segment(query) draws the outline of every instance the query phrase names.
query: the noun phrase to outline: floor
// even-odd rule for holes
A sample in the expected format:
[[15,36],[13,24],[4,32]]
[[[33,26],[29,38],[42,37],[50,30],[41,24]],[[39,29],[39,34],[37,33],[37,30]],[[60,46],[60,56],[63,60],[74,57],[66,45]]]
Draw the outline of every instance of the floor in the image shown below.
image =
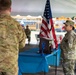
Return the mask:
[[64,75],[63,72],[62,67],[60,65],[57,69],[57,72],[55,74],[55,68],[53,67],[50,68],[48,73],[44,74],[46,73],[40,72],[42,73],[32,74],[22,74],[25,75]]
[[[25,75],[64,75],[63,72],[62,66],[61,65],[57,67],[57,72],[54,71],[56,70],[55,67],[51,66],[49,66],[49,72],[47,73],[42,72],[34,74],[22,74]],[[24,50],[23,51],[27,50],[31,48],[37,48],[38,46],[39,45],[33,44],[28,44],[30,45],[26,44]]]

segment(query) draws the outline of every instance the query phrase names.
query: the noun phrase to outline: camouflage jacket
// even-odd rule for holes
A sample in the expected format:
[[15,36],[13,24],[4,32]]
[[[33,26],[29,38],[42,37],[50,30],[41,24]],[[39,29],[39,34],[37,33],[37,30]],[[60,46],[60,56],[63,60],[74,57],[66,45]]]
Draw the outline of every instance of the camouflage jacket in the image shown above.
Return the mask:
[[17,71],[18,69],[17,70],[18,67],[18,63],[17,65],[18,59],[18,55],[19,49],[23,48],[25,45],[25,36],[26,38],[25,34],[24,30],[23,30],[21,25],[14,19],[9,15],[2,14],[1,16],[0,14],[0,70],[2,70],[4,72],[13,72],[13,73]]
[[25,29],[25,32],[26,36],[30,36],[31,32],[30,29]]
[[60,45],[61,50],[61,54],[62,58],[67,59],[76,59],[76,34],[73,30],[71,31],[66,33],[65,36],[62,41]]

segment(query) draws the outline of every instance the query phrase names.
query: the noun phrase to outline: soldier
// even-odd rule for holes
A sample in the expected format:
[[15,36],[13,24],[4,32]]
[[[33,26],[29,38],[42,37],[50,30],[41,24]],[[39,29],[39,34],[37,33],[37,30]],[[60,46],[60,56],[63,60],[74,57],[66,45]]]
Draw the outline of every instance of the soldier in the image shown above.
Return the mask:
[[28,25],[27,24],[25,31],[26,35],[28,39],[28,44],[30,44],[30,38],[31,32]]
[[0,0],[0,75],[18,75],[18,58],[19,48],[20,50],[23,49],[25,46],[25,34],[24,30],[23,30],[21,25],[14,19],[10,16],[11,10],[11,5],[12,1],[11,3],[12,0]]
[[65,36],[62,41],[60,46],[61,50],[61,54],[63,62],[62,60],[62,62],[63,66],[62,64],[64,75],[76,75],[74,73],[74,69],[76,58],[76,33],[74,31],[74,22],[70,20],[68,20],[64,23],[65,25],[65,29],[67,32],[65,35]]

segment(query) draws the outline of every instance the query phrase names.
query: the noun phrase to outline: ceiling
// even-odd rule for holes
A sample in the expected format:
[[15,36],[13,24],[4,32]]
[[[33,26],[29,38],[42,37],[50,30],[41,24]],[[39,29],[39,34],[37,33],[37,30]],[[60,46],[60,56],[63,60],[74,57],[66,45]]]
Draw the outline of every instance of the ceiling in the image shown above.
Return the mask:
[[[12,0],[12,11],[11,15],[20,15],[24,16],[28,15],[37,16],[42,16],[42,15],[44,11],[46,0]],[[66,16],[71,17],[76,15],[76,0],[50,0],[51,8],[53,17],[62,16]]]

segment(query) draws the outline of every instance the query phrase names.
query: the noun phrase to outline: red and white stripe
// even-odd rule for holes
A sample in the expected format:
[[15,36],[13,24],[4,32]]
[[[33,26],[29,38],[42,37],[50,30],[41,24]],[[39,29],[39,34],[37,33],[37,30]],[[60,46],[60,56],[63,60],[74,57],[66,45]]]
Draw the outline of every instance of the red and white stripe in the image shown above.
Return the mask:
[[43,17],[42,24],[40,30],[40,37],[45,38],[49,38],[47,39],[52,40],[52,47],[54,48],[58,48],[57,38],[56,37],[54,28],[53,24],[53,20],[51,19],[49,19],[49,24],[47,23],[46,18]]

